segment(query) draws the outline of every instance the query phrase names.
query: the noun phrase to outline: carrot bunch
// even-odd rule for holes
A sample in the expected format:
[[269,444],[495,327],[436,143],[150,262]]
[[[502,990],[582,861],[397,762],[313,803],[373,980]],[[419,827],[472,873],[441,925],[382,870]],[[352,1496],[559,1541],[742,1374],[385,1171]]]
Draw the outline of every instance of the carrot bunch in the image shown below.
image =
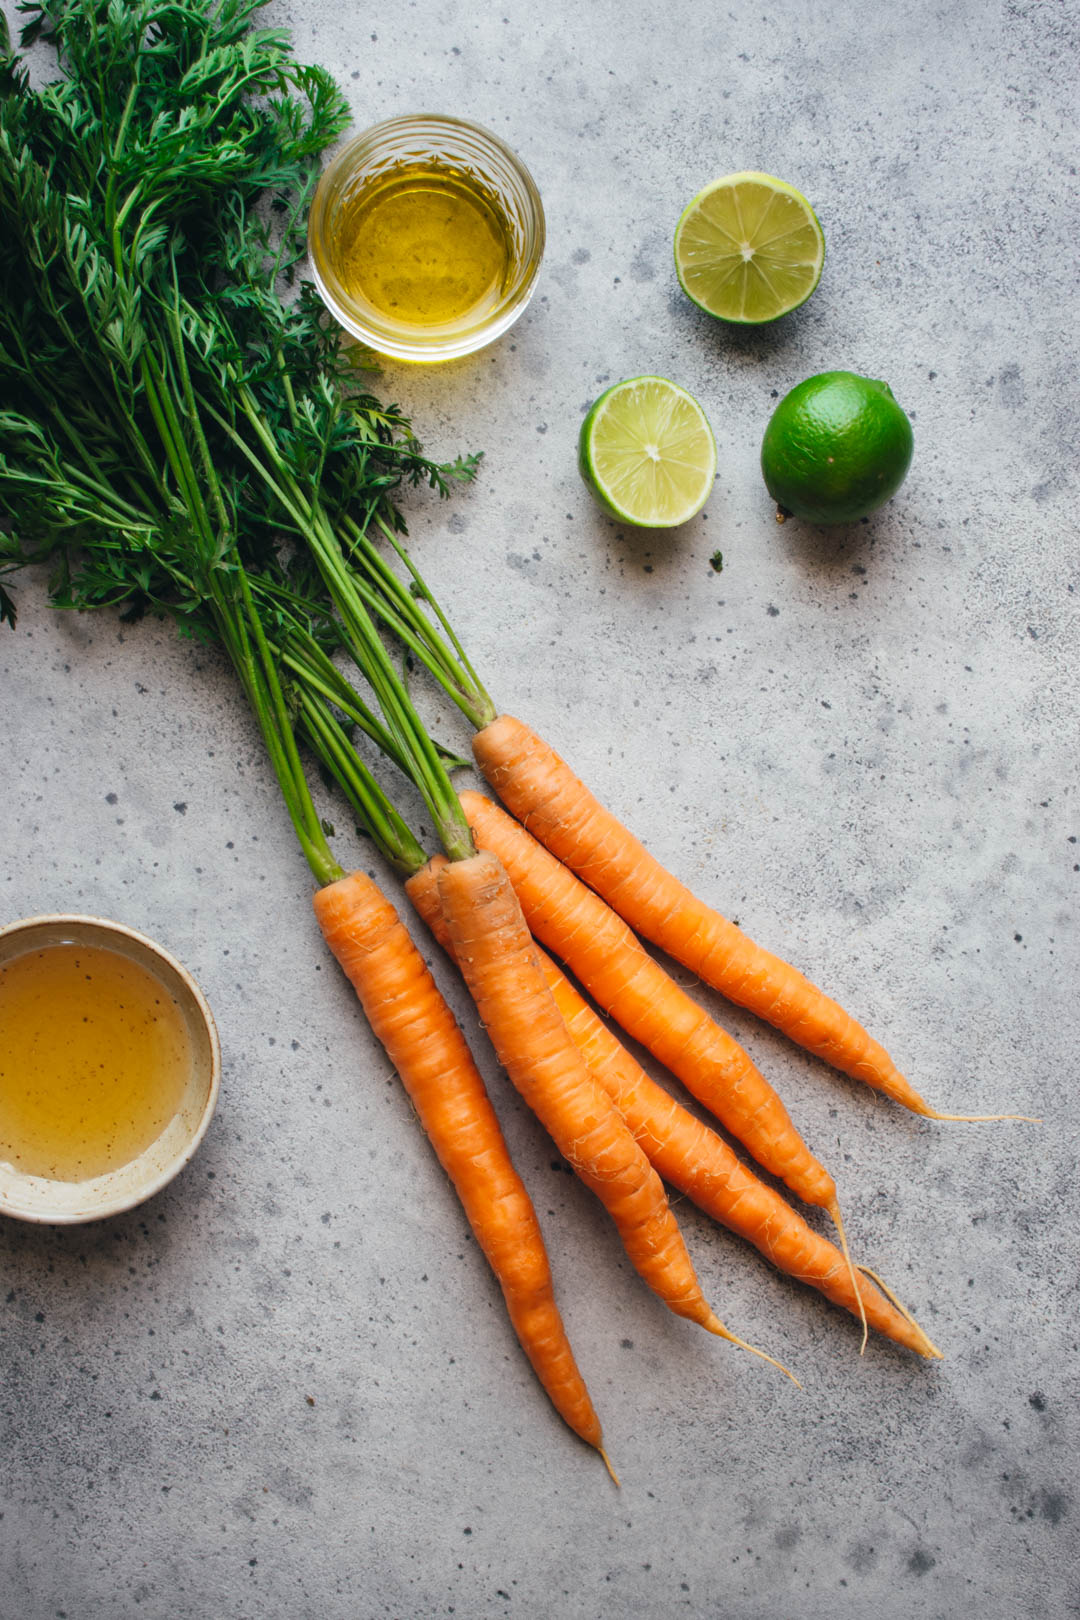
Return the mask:
[[[909,1313],[745,1166],[720,1135],[706,1126],[645,1073],[561,971],[534,943],[535,932],[561,954],[635,1036],[678,1026],[680,1012],[655,1005],[658,967],[614,914],[605,928],[604,904],[511,818],[478,794],[464,793],[457,803],[480,848],[427,859],[407,878],[405,888],[417,911],[460,968],[501,1065],[586,1187],[602,1201],[637,1272],[664,1305],[714,1334],[742,1345],[707,1302],[663,1187],[664,1179],[755,1246],[781,1270],[807,1283],[894,1341],[929,1359],[940,1354]],[[514,1327],[557,1411],[608,1460],[556,1312],[535,1215],[518,1213],[509,1247],[496,1245],[490,1235],[501,1179],[513,1175],[497,1122],[460,1036],[399,919],[389,910],[384,930],[411,965],[387,991],[364,922],[350,909],[353,896],[370,906],[369,883],[356,874],[317,893],[314,906],[327,942],[345,969],[409,1093],[502,1286]],[[836,1211],[835,1184],[802,1143],[775,1093],[727,1037],[710,1034],[704,1049],[719,1043],[725,1060],[711,1077],[711,1101],[761,1160],[823,1206]],[[544,1315],[539,1319],[517,1308],[517,1271],[543,1277]],[[605,996],[602,968],[612,975],[613,993]],[[426,1008],[438,1006],[438,1036]]]
[[[753,1245],[779,1269],[822,1292],[868,1327],[929,1359],[941,1354],[897,1299],[847,1252],[834,1177],[801,1137],[778,1094],[734,1039],[651,956],[634,929],[690,962],[807,1048],[915,1106],[884,1054],[848,1015],[790,967],[737,935],[743,955],[729,951],[725,978],[714,965],[724,954],[706,934],[703,906],[660,869],[528,728],[496,712],[452,631],[395,536],[385,531],[413,577],[404,586],[359,527],[346,549],[316,514],[311,549],[341,624],[342,647],[375,692],[392,746],[383,750],[418,789],[432,819],[442,852],[429,859],[415,838],[386,845],[377,821],[364,824],[399,873],[415,908],[459,967],[501,1065],[586,1187],[603,1203],[640,1278],[666,1307],[715,1335],[745,1345],[707,1302],[665,1192],[665,1181]],[[534,1212],[519,1221],[509,1250],[491,1241],[492,1205],[509,1161],[491,1106],[469,1059],[463,1083],[460,1031],[443,1058],[448,1108],[426,1053],[444,1050],[426,1021],[434,987],[398,917],[391,928],[424,993],[393,992],[389,1025],[371,951],[343,901],[366,890],[356,874],[316,895],[316,915],[395,1065],[503,1288],[514,1329],[555,1406],[582,1437],[603,1451],[599,1432],[579,1390],[561,1323],[552,1339],[550,1277]],[[399,638],[473,722],[475,759],[517,819],[477,792],[454,792],[445,755],[431,740],[373,618]],[[821,1235],[714,1130],[641,1069],[591,1002],[652,1053],[764,1170],[797,1198],[832,1215],[840,1246]],[[363,818],[347,743],[328,743],[342,699],[303,691],[307,734]],[[543,1277],[542,1317],[519,1309],[514,1252],[530,1278]],[[458,1137],[476,1129],[491,1148],[457,1152]],[[589,1001],[536,943],[546,945],[580,983]]]
[[[669,1308],[738,1343],[705,1301],[663,1191],[665,1181],[753,1245],[779,1269],[817,1289],[868,1328],[931,1360],[941,1353],[882,1281],[848,1254],[834,1178],[799,1133],[777,1092],[733,1038],[664,969],[641,941],[653,943],[734,1002],[753,1011],[817,1057],[924,1117],[940,1120],[1007,1119],[1027,1116],[945,1113],[927,1104],[876,1040],[849,1013],[790,965],[758,945],[664,870],[527,725],[497,711],[438,604],[396,535],[381,527],[408,574],[402,582],[365,528],[350,532],[346,571],[369,608],[473,724],[473,757],[512,815],[471,790],[452,801],[428,779],[429,759],[405,768],[434,814],[444,854],[414,867],[405,884],[413,905],[457,963],[502,1065],[588,1188],[603,1200],[640,1275]],[[606,1014],[677,1079],[759,1166],[801,1202],[823,1209],[836,1223],[839,1246],[820,1234],[714,1130],[642,1069],[600,1014]],[[538,945],[545,945],[581,985],[584,995]],[[345,642],[365,676],[365,658]]]

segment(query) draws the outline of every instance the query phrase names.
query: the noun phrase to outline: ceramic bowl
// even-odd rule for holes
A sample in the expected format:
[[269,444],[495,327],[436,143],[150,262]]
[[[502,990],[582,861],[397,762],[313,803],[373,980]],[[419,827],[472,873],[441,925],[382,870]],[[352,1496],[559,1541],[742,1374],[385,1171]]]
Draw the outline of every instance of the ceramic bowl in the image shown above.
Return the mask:
[[202,992],[186,969],[158,944],[122,924],[91,916],[56,914],[28,918],[0,927],[0,966],[29,951],[59,944],[95,946],[122,954],[160,980],[177,1005],[187,1029],[192,1059],[190,1071],[178,1108],[160,1135],[133,1160],[98,1176],[75,1182],[27,1174],[0,1159],[0,1213],[35,1223],[68,1224],[98,1220],[135,1207],[167,1185],[190,1160],[205,1135],[216,1106],[220,1081],[220,1046],[214,1020]]

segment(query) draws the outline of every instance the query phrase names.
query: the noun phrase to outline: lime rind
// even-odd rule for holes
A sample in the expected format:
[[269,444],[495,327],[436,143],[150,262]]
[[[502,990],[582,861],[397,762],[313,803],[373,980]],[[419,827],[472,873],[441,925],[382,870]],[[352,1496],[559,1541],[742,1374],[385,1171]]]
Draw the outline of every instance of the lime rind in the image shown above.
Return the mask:
[[616,520],[638,527],[661,528],[676,527],[696,515],[704,505],[715,481],[717,456],[713,431],[699,402],[684,389],[665,378],[644,375],[615,384],[594,403],[583,422],[579,437],[579,467],[583,478],[600,507]]
[[796,386],[780,401],[767,425],[761,448],[761,468],[767,490],[777,504],[779,517],[791,516],[822,525],[851,523],[868,516],[897,493],[907,474],[913,457],[914,437],[910,421],[885,382],[844,371],[813,375]]
[[732,324],[762,325],[794,310],[809,298],[820,281],[826,251],[822,229],[807,199],[791,185],[759,171],[744,171],[715,180],[694,196],[681,213],[673,240],[677,275],[684,292],[703,311]]

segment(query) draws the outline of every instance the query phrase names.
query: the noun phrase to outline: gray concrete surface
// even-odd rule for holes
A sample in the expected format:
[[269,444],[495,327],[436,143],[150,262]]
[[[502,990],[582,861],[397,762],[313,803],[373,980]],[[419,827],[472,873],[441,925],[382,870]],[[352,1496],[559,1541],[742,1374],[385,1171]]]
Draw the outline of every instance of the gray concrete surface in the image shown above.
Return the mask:
[[[857,1251],[889,1276],[947,1353],[933,1368],[876,1341],[860,1360],[856,1326],[683,1204],[679,1211],[707,1293],[733,1327],[790,1362],[805,1389],[667,1315],[636,1284],[607,1225],[498,1075],[449,972],[436,968],[472,1036],[545,1227],[565,1316],[623,1482],[620,1492],[550,1411],[515,1346],[495,1289],[399,1088],[314,929],[308,878],[249,722],[222,667],[160,628],[51,615],[26,577],[17,632],[1,631],[4,828],[0,916],[70,908],[115,916],[162,939],[198,975],[217,1014],[226,1058],[221,1110],[198,1158],[171,1188],[135,1214],[74,1231],[0,1223],[0,1615],[3,1620],[423,1620],[430,1616],[807,1620],[874,1614],[884,1620],[1055,1620],[1078,1613],[1076,838],[1076,6],[1053,3],[685,5],[419,1],[391,10],[276,0],[269,14],[349,86],[358,125],[414,108],[470,114],[504,134],[532,166],[548,208],[549,251],[535,304],[497,349],[436,372],[388,365],[378,387],[412,413],[432,451],[485,450],[481,481],[450,505],[409,498],[413,543],[502,706],[528,716],[682,876],[849,1003],[939,1106],[1041,1113],[1043,1126],[922,1124],[838,1077],[747,1016],[723,1010],[837,1175]],[[910,480],[879,517],[848,532],[776,527],[755,460],[773,398],[810,373],[840,366],[886,377],[916,425]],[[803,311],[761,334],[721,330],[679,295],[668,247],[679,208],[710,177],[745,166],[786,176],[814,200],[830,246],[822,285]],[[602,384],[644,371],[666,372],[703,399],[720,441],[718,486],[702,518],[668,537],[623,531],[591,509],[574,469],[577,425]]]

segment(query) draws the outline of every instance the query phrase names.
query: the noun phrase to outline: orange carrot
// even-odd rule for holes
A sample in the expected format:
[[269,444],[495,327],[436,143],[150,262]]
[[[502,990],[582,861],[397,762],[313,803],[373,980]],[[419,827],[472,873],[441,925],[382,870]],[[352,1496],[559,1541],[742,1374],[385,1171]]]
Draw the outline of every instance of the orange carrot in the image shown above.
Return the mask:
[[542,844],[601,896],[628,924],[721,993],[782,1030],[790,1038],[841,1071],[872,1086],[921,1115],[937,1119],[975,1120],[1019,1117],[942,1114],[926,1103],[899,1071],[887,1052],[848,1014],[793,967],[753,942],[735,925],[700,900],[664,868],[614,816],[601,805],[552,748],[515,717],[502,714],[475,735],[472,748],[485,777],[514,814]]
[[693,1200],[703,1211],[755,1245],[778,1269],[815,1288],[890,1339],[927,1357],[941,1356],[920,1327],[877,1288],[857,1279],[858,1295],[853,1287],[851,1269],[842,1251],[812,1229],[775,1190],[765,1185],[742,1163],[721,1137],[677,1102],[642,1069],[554,963],[542,952],[538,952],[550,989],[571,1034],[595,1078],[604,1086],[659,1175]]
[[533,944],[508,875],[494,855],[482,850],[478,855],[437,865],[438,894],[451,947],[504,1069],[583,1182],[599,1197],[614,1221],[629,1258],[645,1282],[672,1311],[727,1339],[734,1339],[706,1302],[660,1181],[614,1105],[595,1082],[568,1033],[544,979]]
[[557,1411],[582,1439],[597,1449],[611,1470],[602,1443],[601,1428],[570,1347],[555,1299],[547,1254],[531,1200],[513,1166],[494,1110],[464,1039],[423,960],[390,903],[364,873],[357,872],[321,888],[314,897],[315,913],[327,943],[355,988],[372,1027],[399,1074],[423,1126],[464,1207],[467,1218],[501,1286],[515,1333]]
[[[860,1281],[856,1297],[851,1270],[839,1249],[818,1234],[778,1194],[755,1177],[739,1160],[722,1138],[680,1105],[641,1068],[548,956],[537,947],[536,954],[559,1011],[594,1078],[604,1087],[658,1174],[696,1202],[705,1212],[754,1245],[779,1269],[821,1291],[829,1299],[860,1317],[860,1299],[868,1322],[881,1334],[925,1356],[939,1355],[920,1328],[877,1289]],[[436,886],[441,857],[437,857],[405,883],[415,908],[444,948],[454,952],[440,909]]]
[[836,1213],[837,1195],[833,1178],[802,1141],[779,1097],[739,1045],[650,957],[621,918],[503,811],[481,794],[466,791],[460,798],[479,846],[492,851],[508,870],[532,933],[570,967],[599,1005],[666,1066],[741,1141],[764,1168],[786,1182],[805,1201]]

